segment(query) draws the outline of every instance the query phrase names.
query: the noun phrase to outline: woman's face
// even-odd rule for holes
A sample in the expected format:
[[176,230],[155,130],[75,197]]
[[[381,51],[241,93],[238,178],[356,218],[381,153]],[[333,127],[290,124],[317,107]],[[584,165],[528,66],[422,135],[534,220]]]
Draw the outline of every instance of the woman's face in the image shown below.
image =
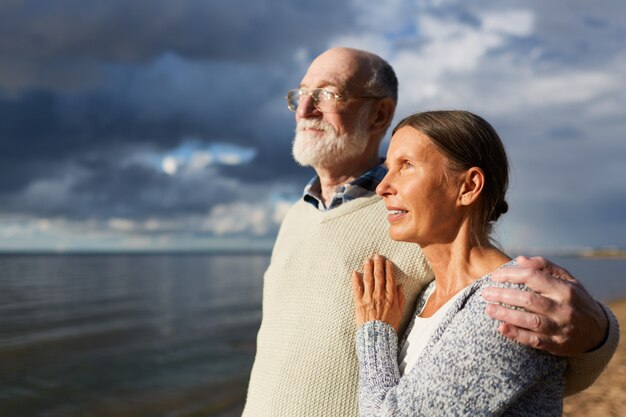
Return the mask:
[[447,170],[445,157],[426,135],[411,127],[405,125],[393,135],[388,151],[386,161],[389,171],[375,191],[384,198],[388,211],[388,220],[390,224],[390,235],[393,240],[412,242],[425,246],[430,244],[451,242],[456,235],[462,220],[462,206],[457,203],[460,190],[459,175]]

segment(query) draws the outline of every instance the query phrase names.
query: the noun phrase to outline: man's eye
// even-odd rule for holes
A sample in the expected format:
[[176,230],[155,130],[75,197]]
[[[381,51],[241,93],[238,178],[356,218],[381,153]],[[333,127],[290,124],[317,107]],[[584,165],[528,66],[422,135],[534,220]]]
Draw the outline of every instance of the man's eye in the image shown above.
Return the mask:
[[326,90],[321,90],[320,93],[320,98],[327,100],[331,99],[335,95],[331,92]]

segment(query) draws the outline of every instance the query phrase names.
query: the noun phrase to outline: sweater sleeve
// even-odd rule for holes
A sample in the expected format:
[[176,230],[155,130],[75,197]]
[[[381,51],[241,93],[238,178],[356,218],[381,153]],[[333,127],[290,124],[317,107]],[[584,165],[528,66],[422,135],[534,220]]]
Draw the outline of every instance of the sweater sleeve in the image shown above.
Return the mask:
[[485,302],[476,292],[467,299],[461,299],[456,302],[465,303],[452,317],[447,317],[435,333],[411,372],[400,379],[397,369],[397,339],[390,325],[379,322],[366,323],[357,331],[357,354],[359,359],[360,373],[359,407],[361,417],[388,416],[424,416],[441,415],[443,411],[453,412],[458,416],[496,416],[504,414],[511,416],[560,416],[562,411],[562,398],[566,360],[559,358],[517,343],[502,336],[497,331],[498,323],[483,313]]
[[595,350],[581,355],[573,356],[568,358],[568,368],[566,374],[565,396],[569,396],[580,392],[592,385],[605,368],[615,352],[619,343],[620,333],[618,321],[610,309],[601,303],[609,323],[609,326],[607,338],[602,346]]
[[397,358],[397,352],[398,340],[397,335],[390,324],[379,321],[370,321],[358,328],[356,341],[358,358],[360,367],[359,374],[359,408],[361,416],[376,416],[381,409],[387,394],[394,391],[400,380],[400,376]]

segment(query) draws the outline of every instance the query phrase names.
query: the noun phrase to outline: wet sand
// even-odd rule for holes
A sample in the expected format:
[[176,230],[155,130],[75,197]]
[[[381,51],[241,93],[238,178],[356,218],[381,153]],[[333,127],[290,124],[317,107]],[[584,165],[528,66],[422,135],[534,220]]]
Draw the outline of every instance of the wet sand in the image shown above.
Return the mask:
[[563,415],[567,417],[593,417],[597,416],[610,417],[622,417],[626,414],[626,303],[626,298],[609,303],[620,324],[621,330],[621,336],[617,351],[607,368],[594,384],[583,392],[565,399]]

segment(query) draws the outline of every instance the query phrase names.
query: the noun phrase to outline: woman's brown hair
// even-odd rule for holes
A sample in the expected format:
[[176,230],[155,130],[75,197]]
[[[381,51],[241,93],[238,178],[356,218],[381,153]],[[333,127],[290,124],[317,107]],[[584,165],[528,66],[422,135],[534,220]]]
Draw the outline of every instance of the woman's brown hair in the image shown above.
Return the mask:
[[493,224],[500,216],[508,211],[508,205],[505,200],[505,196],[508,186],[508,177],[509,167],[505,149],[499,136],[493,127],[481,117],[467,111],[447,110],[416,113],[400,121],[393,131],[393,135],[402,127],[409,126],[428,136],[437,147],[448,159],[448,169],[454,172],[462,172],[474,167],[480,168],[485,176],[485,181],[477,209],[471,219],[471,227],[473,236],[477,244],[482,244],[489,241]]

